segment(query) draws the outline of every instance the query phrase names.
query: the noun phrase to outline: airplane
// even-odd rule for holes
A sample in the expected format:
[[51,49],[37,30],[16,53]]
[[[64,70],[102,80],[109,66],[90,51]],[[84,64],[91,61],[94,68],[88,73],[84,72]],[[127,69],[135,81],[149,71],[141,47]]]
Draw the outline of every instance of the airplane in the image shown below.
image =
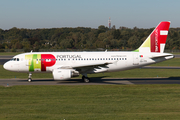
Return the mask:
[[79,75],[82,74],[82,80],[85,82],[90,82],[90,78],[88,78],[87,74],[99,73],[106,72],[110,72],[127,70],[135,68],[140,68],[140,67],[163,61],[174,58],[174,55],[169,53],[164,53],[164,50],[170,24],[170,21],[161,21],[158,25],[147,38],[142,44],[139,48],[133,51],[112,51],[90,52],[34,52],[24,53],[14,56],[11,60],[6,62],[3,66],[6,70],[18,72],[24,72],[29,73],[28,80],[30,83],[32,80],[32,73],[48,72],[52,72],[53,78],[55,80],[67,80]]

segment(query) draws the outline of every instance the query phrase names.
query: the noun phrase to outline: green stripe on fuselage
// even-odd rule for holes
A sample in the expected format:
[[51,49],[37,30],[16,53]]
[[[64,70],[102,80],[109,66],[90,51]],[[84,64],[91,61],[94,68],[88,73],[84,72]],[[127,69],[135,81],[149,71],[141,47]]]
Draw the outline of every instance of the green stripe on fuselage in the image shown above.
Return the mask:
[[32,54],[30,55],[26,55],[25,58],[27,61],[28,59],[29,71],[33,71],[31,72],[36,71],[41,71],[41,54]]
[[41,71],[41,54],[34,54],[33,57],[34,72],[35,71]]
[[29,67],[29,71],[34,71],[34,59],[38,58],[37,57],[36,53],[35,55],[34,53],[32,57],[31,66]]

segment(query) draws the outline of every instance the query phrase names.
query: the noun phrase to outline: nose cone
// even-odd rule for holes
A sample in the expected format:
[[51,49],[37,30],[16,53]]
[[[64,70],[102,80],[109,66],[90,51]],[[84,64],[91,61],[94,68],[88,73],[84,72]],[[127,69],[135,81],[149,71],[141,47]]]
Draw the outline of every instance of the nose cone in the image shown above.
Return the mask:
[[11,67],[10,66],[9,62],[6,62],[3,66],[4,69],[9,70],[10,70]]

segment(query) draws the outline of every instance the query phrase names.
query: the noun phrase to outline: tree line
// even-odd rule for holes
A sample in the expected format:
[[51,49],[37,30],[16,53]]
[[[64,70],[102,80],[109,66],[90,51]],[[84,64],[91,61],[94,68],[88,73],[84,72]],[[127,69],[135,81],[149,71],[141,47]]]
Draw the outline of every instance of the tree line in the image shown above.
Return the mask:
[[[70,50],[74,50],[78,49],[83,50],[94,50],[99,48],[103,49],[120,50],[130,50],[137,49],[143,42],[153,30],[155,28],[145,29],[135,27],[133,28],[121,27],[117,30],[114,25],[111,30],[110,29],[102,25],[100,25],[97,29],[81,27],[73,28],[62,28],[40,29],[19,29],[15,27],[8,30],[4,30],[0,29],[0,51],[2,52],[6,49],[10,49],[15,52],[17,48],[18,49],[22,49],[26,52],[28,52],[32,50],[34,51],[38,51],[41,49],[45,49],[50,50],[48,49]],[[180,49],[180,28],[170,28],[167,39],[166,48],[164,49],[175,50]]]

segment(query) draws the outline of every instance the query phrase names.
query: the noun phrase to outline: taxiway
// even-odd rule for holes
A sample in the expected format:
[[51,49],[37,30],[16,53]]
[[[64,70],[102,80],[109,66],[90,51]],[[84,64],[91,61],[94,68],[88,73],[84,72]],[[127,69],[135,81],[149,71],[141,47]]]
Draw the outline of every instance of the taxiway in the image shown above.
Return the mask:
[[74,79],[63,81],[55,81],[52,79],[35,79],[31,82],[29,82],[25,79],[0,79],[0,86],[7,86],[24,85],[123,85],[140,84],[180,84],[180,78],[178,77],[172,77],[168,78],[91,78],[91,82],[89,83],[85,83],[80,80],[82,79]]

